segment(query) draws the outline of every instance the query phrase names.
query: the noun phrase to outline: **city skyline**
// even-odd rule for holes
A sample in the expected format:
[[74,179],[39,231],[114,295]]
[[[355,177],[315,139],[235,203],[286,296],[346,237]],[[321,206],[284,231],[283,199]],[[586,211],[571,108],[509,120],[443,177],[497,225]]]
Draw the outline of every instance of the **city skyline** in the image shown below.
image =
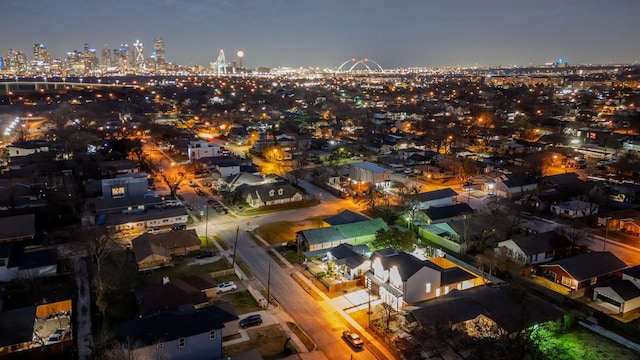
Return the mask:
[[0,57],[5,56],[9,48],[22,51],[31,59],[31,46],[44,43],[53,58],[65,59],[67,52],[82,48],[86,42],[99,52],[104,47],[115,49],[123,42],[131,46],[138,40],[143,44],[145,58],[151,55],[156,37],[164,38],[166,62],[188,66],[197,65],[207,66],[216,59],[220,50],[224,48],[228,61],[234,60],[239,49],[245,53],[243,63],[248,68],[286,66],[336,68],[349,58],[371,58],[386,68],[410,67],[539,65],[563,58],[574,64],[636,63],[639,57],[637,50],[640,41],[635,37],[640,27],[634,19],[640,14],[640,3],[624,0],[607,3],[594,0],[555,2],[545,0],[512,2],[497,0],[469,3],[463,0],[418,2],[412,1],[350,1],[346,3],[331,1],[321,3],[310,1],[287,2],[283,0],[263,2],[253,0],[204,2],[167,0],[161,2],[144,0],[131,3],[119,0],[111,0],[94,4],[73,0],[62,2],[44,0],[32,3],[9,3],[2,5],[8,16],[0,27]]

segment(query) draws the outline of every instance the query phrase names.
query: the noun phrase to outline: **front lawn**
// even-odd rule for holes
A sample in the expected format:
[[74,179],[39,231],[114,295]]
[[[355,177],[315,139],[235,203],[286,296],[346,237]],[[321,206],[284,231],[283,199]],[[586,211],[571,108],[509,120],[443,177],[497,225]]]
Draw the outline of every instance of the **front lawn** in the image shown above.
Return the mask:
[[[284,345],[288,338],[279,324],[246,330],[251,340],[224,347],[223,350],[223,357],[226,357],[241,353],[253,349],[258,349],[260,353],[265,360],[277,359],[281,359],[290,354],[284,353]],[[293,345],[293,343],[289,342],[288,346],[289,350]]]

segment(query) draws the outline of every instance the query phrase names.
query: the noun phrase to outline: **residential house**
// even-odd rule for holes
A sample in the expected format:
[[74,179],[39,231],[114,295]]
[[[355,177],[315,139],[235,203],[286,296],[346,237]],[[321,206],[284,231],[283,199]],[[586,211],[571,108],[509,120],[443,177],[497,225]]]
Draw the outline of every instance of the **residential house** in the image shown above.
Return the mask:
[[203,159],[209,159],[215,157],[219,157],[223,156],[221,146],[215,143],[202,140],[193,140],[189,142],[187,149],[187,154],[190,162],[197,161]]
[[574,186],[580,182],[578,173],[573,172],[568,172],[568,173],[552,175],[543,177],[542,184],[555,188],[569,186]]
[[[123,230],[128,231],[144,230],[149,228],[168,227],[177,224],[187,223],[189,218],[189,214],[187,210],[184,206],[171,206],[173,207],[151,208],[143,210],[133,211],[134,207],[128,208],[124,211],[122,210],[118,213],[102,213],[95,219],[96,224],[105,224],[110,230],[117,231]],[[156,198],[155,197],[152,204],[155,204]],[[162,201],[163,204],[168,201]]]
[[526,265],[535,265],[566,257],[571,255],[572,243],[566,236],[562,235],[555,231],[550,231],[541,233],[516,238],[499,242],[495,251],[506,251],[510,256]]
[[351,223],[370,220],[368,217],[360,213],[349,210],[344,210],[337,215],[322,219],[328,226],[331,226]]
[[[354,249],[354,245],[348,244],[341,244],[329,250],[328,253],[329,257],[328,261],[331,261],[346,280],[355,280],[358,278],[371,268],[370,261]],[[364,252],[370,254],[370,251],[367,245],[359,245],[356,247],[365,247]]]
[[171,280],[164,278],[162,284],[155,284],[143,288],[135,289],[135,293],[137,302],[139,315],[144,316],[149,316],[168,309],[178,308],[185,305],[191,305],[196,309],[208,306],[216,296],[217,284],[209,274],[202,274]]
[[435,258],[427,260],[421,260],[410,254],[403,252],[375,252],[371,258],[371,270],[365,274],[371,287],[371,292],[379,295],[381,300],[396,310],[400,310],[408,304],[414,304],[447,294],[451,290],[455,289],[464,290],[479,285],[482,281],[475,275],[460,268],[443,258]]
[[53,276],[57,274],[57,268],[58,258],[56,248],[45,248],[25,249],[24,245],[17,243],[4,243],[0,245],[0,282],[8,282],[20,279],[30,279]]
[[553,261],[539,265],[538,270],[540,273],[546,276],[552,281],[573,290],[579,290],[611,279],[619,272],[628,267],[625,263],[610,252],[592,252]]
[[97,164],[98,170],[103,177],[114,177],[120,175],[134,174],[139,172],[140,166],[139,164],[130,160],[125,159],[123,160],[116,160],[102,161]]
[[19,157],[22,157],[42,152],[48,152],[51,146],[49,142],[38,140],[33,140],[29,141],[13,143],[6,146],[11,163],[11,159]]
[[5,354],[14,353],[27,350],[33,345],[34,335],[34,325],[36,318],[36,306],[28,306],[16,309],[0,312],[0,354]]
[[227,178],[235,174],[240,173],[241,166],[241,162],[233,158],[224,157],[222,158],[215,158],[210,160],[209,170],[214,170],[219,173],[221,178]]
[[273,183],[271,184],[266,184],[250,187],[249,190],[245,190],[244,194],[246,202],[251,206],[254,207],[268,206],[295,203],[304,200],[304,194],[298,189],[287,183]]
[[351,180],[360,184],[364,183],[368,183],[377,188],[388,188],[391,183],[391,175],[393,171],[369,162],[362,162],[358,163],[352,163],[349,167],[349,177]]
[[265,183],[265,177],[263,176],[245,172],[239,172],[241,173],[234,174],[228,177],[224,178],[222,183],[225,184],[232,190],[236,189],[238,186],[243,185],[255,186],[260,184]]
[[598,213],[598,208],[594,203],[578,200],[573,200],[565,202],[551,205],[551,212],[558,216],[568,218],[582,218],[587,216],[594,215]]
[[119,324],[119,336],[122,342],[132,344],[133,358],[150,359],[160,358],[169,360],[174,359],[208,360],[222,358],[222,329],[230,317],[229,313],[217,307],[207,307],[200,309],[183,309],[179,311],[162,313],[151,316],[138,318]]
[[296,240],[299,246],[308,252],[304,254],[309,256],[314,252],[334,248],[341,244],[346,243],[353,245],[358,245],[370,243],[375,239],[377,231],[381,229],[389,230],[387,224],[380,218],[357,222],[342,224],[326,227],[303,230],[298,232]]
[[[473,338],[490,338],[508,334],[512,334],[534,325],[561,318],[563,312],[554,305],[529,292],[522,294],[513,291],[507,286],[493,287],[482,286],[462,291],[455,289],[439,298],[426,302],[419,307],[405,315],[405,319],[412,328],[420,328],[431,331],[442,331],[443,326],[448,330],[456,330],[466,333]],[[484,331],[477,331],[480,327]]]
[[429,224],[445,222],[449,221],[454,220],[462,219],[473,214],[474,210],[466,203],[462,203],[453,205],[437,207],[431,207],[423,211],[428,218]]
[[597,223],[602,226],[607,227],[611,230],[616,230],[631,234],[640,235],[640,210],[633,208],[631,209],[623,209],[609,212],[602,215],[598,215]]
[[13,242],[33,239],[35,235],[35,214],[26,214],[24,215],[20,215],[4,217],[0,217],[0,243]]
[[441,207],[446,206],[453,205],[457,203],[457,199],[458,193],[450,188],[445,188],[443,189],[431,191],[410,195],[409,200],[416,204],[414,208],[424,210],[433,207]]
[[492,189],[482,189],[487,192],[494,193],[498,196],[508,198],[519,197],[535,191],[538,187],[538,182],[534,177],[521,173],[515,173],[495,178],[495,192],[488,190]]
[[605,282],[594,288],[592,300],[597,302],[601,305],[617,314],[624,314],[636,309],[640,308],[640,265],[621,270],[622,277],[617,279],[612,280]]
[[148,270],[171,265],[171,256],[176,256],[185,255],[191,252],[199,250],[201,243],[195,230],[184,230],[180,231],[168,232],[155,234],[145,233],[133,239],[132,244],[134,255],[139,271]]

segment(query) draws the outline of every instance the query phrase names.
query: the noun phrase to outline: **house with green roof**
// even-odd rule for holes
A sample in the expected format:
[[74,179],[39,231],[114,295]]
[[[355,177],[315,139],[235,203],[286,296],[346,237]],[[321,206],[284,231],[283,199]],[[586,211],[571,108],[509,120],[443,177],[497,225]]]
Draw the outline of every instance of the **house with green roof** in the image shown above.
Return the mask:
[[341,244],[346,243],[352,245],[368,244],[374,240],[376,236],[376,232],[381,229],[389,230],[387,224],[380,218],[351,223],[335,225],[329,227],[317,228],[299,231],[296,239],[299,246],[309,252],[333,248]]

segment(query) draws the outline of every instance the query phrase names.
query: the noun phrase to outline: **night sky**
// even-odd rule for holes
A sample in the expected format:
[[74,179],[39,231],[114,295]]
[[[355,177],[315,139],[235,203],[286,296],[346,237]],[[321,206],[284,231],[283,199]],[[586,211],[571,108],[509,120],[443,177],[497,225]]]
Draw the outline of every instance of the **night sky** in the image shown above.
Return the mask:
[[34,43],[44,43],[54,58],[64,58],[67,51],[81,50],[86,42],[100,53],[105,44],[112,49],[125,42],[131,45],[138,39],[143,43],[145,55],[150,55],[156,35],[164,38],[167,61],[185,65],[207,65],[215,59],[223,48],[228,62],[235,59],[238,50],[244,50],[244,67],[311,66],[336,68],[350,58],[374,60],[385,68],[406,67],[539,65],[562,58],[574,64],[636,63],[640,58],[640,0],[444,0],[185,0],[38,0],[20,1],[6,0],[1,2],[0,57],[10,48],[24,51],[29,59],[33,58],[32,47]]

